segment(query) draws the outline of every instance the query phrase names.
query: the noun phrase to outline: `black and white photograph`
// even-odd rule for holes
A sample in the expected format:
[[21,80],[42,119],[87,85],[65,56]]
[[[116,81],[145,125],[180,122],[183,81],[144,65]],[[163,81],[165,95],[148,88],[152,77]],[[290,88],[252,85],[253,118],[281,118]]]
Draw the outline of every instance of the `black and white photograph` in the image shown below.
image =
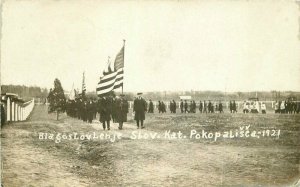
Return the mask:
[[300,187],[300,1],[295,0],[127,0],[1,0],[0,68],[1,78],[1,158],[1,187],[52,187],[161,186],[204,187],[208,186],[245,187]]

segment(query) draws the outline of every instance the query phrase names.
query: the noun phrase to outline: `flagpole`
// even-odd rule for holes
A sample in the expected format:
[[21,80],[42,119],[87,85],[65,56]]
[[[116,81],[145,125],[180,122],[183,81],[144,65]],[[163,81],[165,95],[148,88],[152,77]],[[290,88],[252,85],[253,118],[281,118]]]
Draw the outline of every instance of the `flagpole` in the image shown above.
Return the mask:
[[[124,38],[123,40],[123,51],[124,49],[123,54],[123,58],[125,62],[125,44],[126,40]],[[123,89],[124,81],[122,84],[122,95],[123,93]],[[124,73],[124,66],[123,68],[123,75]],[[125,64],[123,61],[123,66]]]
[[83,71],[83,75],[82,84],[82,95],[83,99],[85,95],[85,89],[84,91],[85,87],[84,89],[85,85],[85,71]]

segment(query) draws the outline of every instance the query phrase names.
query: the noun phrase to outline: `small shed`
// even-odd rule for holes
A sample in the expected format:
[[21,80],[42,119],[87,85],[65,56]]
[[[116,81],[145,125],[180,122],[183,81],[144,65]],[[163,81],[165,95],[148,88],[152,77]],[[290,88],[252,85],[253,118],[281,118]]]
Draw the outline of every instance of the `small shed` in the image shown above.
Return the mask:
[[190,96],[179,96],[181,100],[191,100],[193,98]]

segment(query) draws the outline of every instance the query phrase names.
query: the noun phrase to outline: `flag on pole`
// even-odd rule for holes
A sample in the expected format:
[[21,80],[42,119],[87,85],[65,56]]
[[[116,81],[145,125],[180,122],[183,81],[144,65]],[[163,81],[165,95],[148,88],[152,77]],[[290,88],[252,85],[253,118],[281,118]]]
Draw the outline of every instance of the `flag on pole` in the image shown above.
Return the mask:
[[124,64],[124,46],[123,46],[119,53],[117,55],[115,59],[114,66],[115,71],[120,69],[122,68],[123,70]]
[[82,95],[83,93],[83,96],[86,91],[85,78],[85,72],[83,72],[83,76],[82,87]]
[[72,88],[70,92],[69,97],[70,100],[74,100],[75,99],[75,95],[76,95],[74,87],[74,83],[73,82]]
[[124,65],[124,47],[126,46],[123,46],[120,51],[117,55],[115,59],[114,66],[114,71],[117,72],[116,78],[114,86],[114,89],[118,88],[122,86],[123,86],[123,79],[124,69],[123,71]]
[[[115,59],[114,66],[114,71],[112,71],[104,72],[100,79],[99,83],[98,83],[96,91],[98,96],[108,93],[122,86],[123,86],[123,79],[124,69],[123,71],[124,65],[124,47],[126,46],[123,46],[119,53],[117,55]],[[110,71],[110,64],[109,62],[108,68]]]

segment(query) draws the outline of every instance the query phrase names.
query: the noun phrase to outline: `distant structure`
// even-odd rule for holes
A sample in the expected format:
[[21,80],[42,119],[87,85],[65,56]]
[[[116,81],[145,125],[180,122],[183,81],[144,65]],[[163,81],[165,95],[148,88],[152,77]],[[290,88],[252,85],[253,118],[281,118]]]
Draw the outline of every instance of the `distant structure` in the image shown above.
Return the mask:
[[190,96],[180,96],[178,97],[182,100],[191,100],[193,98]]

